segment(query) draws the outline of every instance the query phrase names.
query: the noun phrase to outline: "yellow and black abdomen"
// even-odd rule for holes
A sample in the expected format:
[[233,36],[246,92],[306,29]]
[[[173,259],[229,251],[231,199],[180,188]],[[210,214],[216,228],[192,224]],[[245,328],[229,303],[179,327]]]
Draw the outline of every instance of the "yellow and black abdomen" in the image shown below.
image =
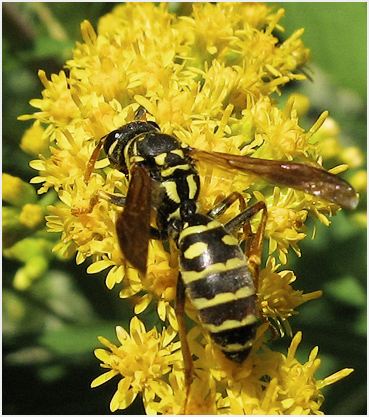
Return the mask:
[[186,219],[178,238],[178,247],[180,254],[180,266],[181,274],[189,299],[197,310],[200,321],[209,332],[214,341],[228,358],[238,363],[244,362],[250,351],[255,337],[257,319],[256,315],[255,294],[253,280],[247,265],[247,260],[238,243],[237,239],[230,235],[221,223],[207,216],[196,213]]

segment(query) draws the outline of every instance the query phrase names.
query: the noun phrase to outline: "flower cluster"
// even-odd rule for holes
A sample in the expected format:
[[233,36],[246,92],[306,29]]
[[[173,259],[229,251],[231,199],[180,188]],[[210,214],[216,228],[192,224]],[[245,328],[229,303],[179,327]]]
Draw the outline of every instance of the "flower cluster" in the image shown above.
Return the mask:
[[33,282],[41,277],[48,269],[51,258],[51,252],[52,248],[55,244],[54,240],[48,237],[43,229],[44,219],[46,211],[46,205],[51,203],[48,199],[38,201],[36,193],[33,187],[28,183],[23,182],[20,178],[3,173],[2,178],[3,189],[2,190],[2,197],[4,204],[2,209],[3,233],[3,253],[7,258],[16,260],[24,264],[19,268],[15,275],[13,283],[14,287],[18,290],[27,290]]
[[[278,25],[284,10],[273,13],[268,6],[256,3],[194,4],[191,16],[177,17],[169,12],[165,4],[126,3],[100,19],[97,33],[86,20],[81,25],[83,43],[78,43],[65,71],[52,75],[50,81],[42,70],[38,75],[45,88],[41,98],[30,103],[40,111],[20,119],[34,118],[39,137],[38,141],[25,141],[24,146],[43,149],[46,141],[50,143],[49,151],[30,164],[40,174],[31,181],[42,184],[39,194],[54,188],[61,202],[49,207],[52,215],[47,217],[49,231],[61,233],[61,242],[53,249],[67,256],[76,255],[77,264],[92,259],[88,272],[93,273],[107,269],[106,284],[109,289],[120,283],[122,299],[136,296],[135,314],[142,313],[155,299],[158,317],[168,326],[160,332],[154,328],[148,332],[136,316],[132,319],[130,334],[118,326],[117,336],[121,346],[116,346],[105,339],[99,339],[110,351],[98,349],[95,354],[109,371],[92,382],[96,386],[117,375],[121,377],[110,410],[125,409],[141,392],[147,414],[176,414],[183,411],[196,414],[295,414],[318,413],[323,397],[319,390],[331,380],[315,381],[314,374],[320,363],[314,349],[305,365],[299,364],[294,354],[302,336],[296,335],[286,357],[265,347],[265,325],[261,326],[251,355],[241,367],[231,363],[216,350],[197,324],[188,333],[189,346],[195,358],[195,375],[189,397],[185,399],[183,367],[180,345],[176,340],[178,327],[173,307],[177,275],[175,255],[165,250],[162,242],[150,241],[147,276],[143,277],[126,263],[116,241],[114,221],[118,208],[103,200],[98,201],[91,212],[75,216],[72,209],[87,207],[96,190],[126,194],[128,185],[125,176],[110,167],[107,158],[100,158],[88,183],[83,180],[85,168],[98,140],[106,134],[132,120],[139,105],[144,106],[163,132],[174,136],[194,148],[269,159],[296,160],[316,165],[320,160],[319,143],[310,139],[328,117],[325,112],[308,132],[299,126],[299,96],[291,96],[282,110],[275,103],[281,87],[291,81],[306,78],[299,70],[308,61],[309,53],[300,39],[301,29],[282,43],[272,33],[283,28]],[[269,242],[269,254],[266,266],[260,273],[259,304],[264,316],[284,325],[297,306],[320,295],[319,291],[309,294],[294,290],[290,284],[296,279],[292,271],[277,271],[288,259],[289,247],[299,254],[298,244],[306,235],[305,221],[309,213],[328,225],[327,215],[333,214],[340,208],[334,204],[286,187],[272,187],[257,178],[223,170],[200,162],[201,192],[199,203],[205,212],[232,191],[239,191],[250,204],[263,200],[269,209],[265,235]],[[224,215],[224,222],[236,215],[239,208],[233,207]],[[251,221],[252,231],[256,230],[260,222],[260,215]],[[334,379],[340,379],[351,371],[343,370]]]
[[[143,401],[147,414],[196,414],[256,415],[279,414],[293,415],[298,414],[321,414],[320,407],[324,399],[320,389],[343,378],[351,373],[353,369],[344,369],[322,380],[315,380],[314,374],[320,366],[321,360],[317,358],[318,348],[312,350],[306,363],[302,364],[294,357],[302,338],[301,331],[295,335],[286,356],[280,353],[272,351],[266,347],[263,332],[267,326],[263,325],[259,330],[259,336],[253,348],[254,352],[242,367],[231,363],[209,344],[204,345],[198,341],[199,329],[195,328],[190,331],[188,336],[191,349],[198,358],[196,362],[196,377],[191,386],[189,398],[185,399],[184,380],[184,373],[181,365],[181,356],[178,343],[170,343],[175,335],[172,328],[164,329],[160,335],[154,328],[147,333],[143,324],[135,316],[131,321],[130,334],[120,327],[116,328],[117,337],[121,345],[118,347],[100,336],[100,341],[110,350],[96,349],[95,354],[102,362],[102,367],[109,370],[91,382],[93,387],[100,385],[117,375],[121,377],[116,392],[111,401],[110,406],[111,411],[127,408],[134,400],[138,392],[142,393]],[[181,405],[187,400],[186,411]]]

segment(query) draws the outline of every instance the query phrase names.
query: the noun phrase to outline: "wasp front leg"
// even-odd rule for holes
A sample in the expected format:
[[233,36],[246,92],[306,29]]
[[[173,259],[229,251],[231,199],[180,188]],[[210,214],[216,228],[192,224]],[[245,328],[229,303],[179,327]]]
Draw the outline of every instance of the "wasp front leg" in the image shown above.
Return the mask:
[[77,215],[87,214],[91,213],[94,207],[100,199],[102,199],[111,203],[116,206],[125,207],[126,202],[126,198],[120,195],[115,194],[107,192],[103,190],[99,189],[93,193],[90,199],[89,203],[87,207],[72,207],[71,210],[72,215],[79,216]]

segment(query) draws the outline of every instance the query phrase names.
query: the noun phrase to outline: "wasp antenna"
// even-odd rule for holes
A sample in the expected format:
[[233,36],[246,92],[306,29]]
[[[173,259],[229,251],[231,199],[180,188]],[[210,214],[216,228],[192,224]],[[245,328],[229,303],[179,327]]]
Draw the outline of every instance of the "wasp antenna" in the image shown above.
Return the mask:
[[141,105],[140,105],[136,112],[135,116],[135,120],[147,121],[146,114],[147,114],[147,110]]
[[101,151],[101,149],[107,136],[105,136],[101,138],[93,152],[88,162],[84,175],[84,182],[88,182],[97,160]]

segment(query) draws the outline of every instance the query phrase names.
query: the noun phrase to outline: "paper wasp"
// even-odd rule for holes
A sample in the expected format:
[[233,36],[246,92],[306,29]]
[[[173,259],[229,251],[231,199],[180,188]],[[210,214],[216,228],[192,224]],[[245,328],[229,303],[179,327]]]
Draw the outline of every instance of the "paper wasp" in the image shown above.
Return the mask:
[[[355,209],[358,203],[358,197],[352,186],[346,181],[337,176],[317,167],[299,163],[262,159],[216,152],[209,152],[189,147],[172,136],[161,133],[159,126],[154,121],[146,121],[146,110],[141,106],[136,113],[135,120],[101,138],[90,158],[84,178],[87,183],[103,146],[112,166],[126,175],[129,181],[129,189],[126,197],[110,197],[111,202],[125,207],[116,224],[121,249],[128,261],[141,272],[146,272],[148,242],[150,238],[166,239],[168,235],[168,225],[170,220],[179,216],[179,209],[184,201],[197,201],[199,190],[199,178],[194,161],[201,160],[229,170],[235,170],[259,176],[271,184],[287,186],[324,199],[347,209]],[[156,211],[156,229],[150,226],[151,210]]]
[[[251,247],[251,259],[254,264],[251,269],[257,270],[262,243],[267,214],[265,205],[261,202],[247,209],[243,207],[241,213],[224,226],[216,220],[236,199],[243,200],[236,192],[232,194],[206,214],[202,214],[198,204],[200,182],[195,162],[201,160],[228,169],[233,169],[260,176],[270,183],[287,186],[324,199],[347,209],[354,209],[358,202],[356,192],[348,182],[320,168],[300,163],[276,161],[200,150],[189,146],[172,136],[162,133],[155,122],[146,120],[146,114],[143,108],[138,109],[135,120],[108,134],[99,141],[91,157],[85,172],[85,181],[88,181],[101,150],[103,147],[112,166],[126,175],[129,185],[126,197],[101,192],[91,200],[90,209],[100,196],[125,209],[117,216],[116,229],[120,247],[126,259],[144,275],[147,269],[148,241],[152,238],[164,240],[171,239],[176,243],[180,256],[176,307],[187,374],[187,386],[192,367],[191,356],[186,345],[183,317],[185,293],[198,311],[200,320],[216,343],[228,358],[240,363],[247,357],[255,336],[256,320],[255,292],[250,265],[233,234],[246,224],[255,213],[263,211],[262,220]],[[74,209],[74,214],[79,214],[82,210]],[[152,213],[156,215],[152,224]]]

